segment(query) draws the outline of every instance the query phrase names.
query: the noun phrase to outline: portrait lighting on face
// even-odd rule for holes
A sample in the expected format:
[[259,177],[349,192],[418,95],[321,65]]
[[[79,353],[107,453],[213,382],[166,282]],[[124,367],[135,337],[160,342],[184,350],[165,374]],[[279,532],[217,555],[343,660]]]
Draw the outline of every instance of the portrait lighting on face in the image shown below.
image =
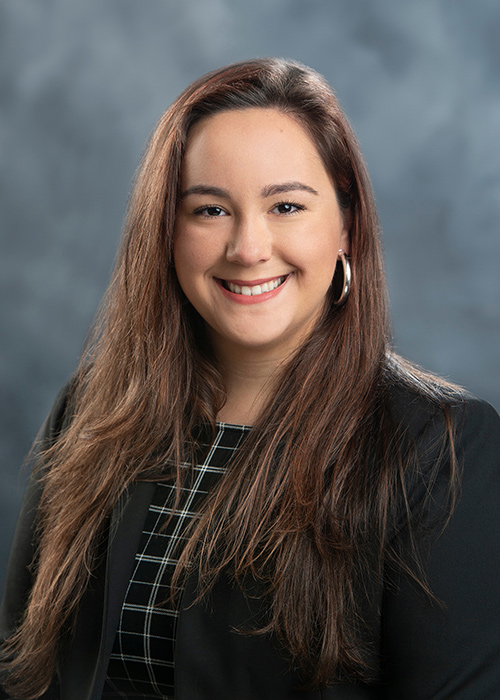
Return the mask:
[[209,333],[218,353],[247,356],[249,352],[270,353],[280,362],[297,348],[317,322],[323,310],[338,259],[339,249],[348,250],[348,234],[332,182],[311,139],[297,121],[275,109],[246,109],[225,112],[199,122],[189,135],[182,169],[180,202],[175,224],[174,255],[176,273],[184,293],[208,325]]

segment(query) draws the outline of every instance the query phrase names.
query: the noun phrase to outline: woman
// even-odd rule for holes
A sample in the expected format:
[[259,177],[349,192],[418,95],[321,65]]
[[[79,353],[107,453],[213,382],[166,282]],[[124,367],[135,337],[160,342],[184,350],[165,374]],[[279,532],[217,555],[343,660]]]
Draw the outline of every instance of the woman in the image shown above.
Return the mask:
[[132,196],[121,254],[94,338],[74,379],[58,398],[43,431],[37,468],[26,498],[11,557],[2,616],[7,697],[76,699],[173,697],[177,699],[346,698],[498,698],[500,691],[500,628],[497,611],[500,552],[498,531],[500,420],[491,408],[405,362],[390,350],[377,220],[371,189],[357,142],[329,86],[313,71],[297,63],[269,59],[244,62],[208,74],[188,87],[161,119],[146,152]]

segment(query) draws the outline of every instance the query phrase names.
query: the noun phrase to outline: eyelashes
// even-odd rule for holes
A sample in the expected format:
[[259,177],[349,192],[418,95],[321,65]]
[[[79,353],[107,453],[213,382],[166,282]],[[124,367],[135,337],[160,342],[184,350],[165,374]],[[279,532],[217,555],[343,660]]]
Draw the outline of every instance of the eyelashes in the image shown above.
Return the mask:
[[301,211],[305,210],[304,206],[295,202],[286,200],[278,203],[273,207],[271,211],[281,210],[277,212],[282,215],[289,216]]
[[[305,210],[305,206],[293,201],[284,200],[275,204],[269,211],[273,212],[281,216],[291,216]],[[229,215],[224,208],[215,204],[207,204],[195,209],[193,213],[204,218],[218,218]]]
[[217,205],[204,205],[204,206],[196,208],[193,213],[197,215],[201,216],[205,218],[217,218],[221,216],[228,216],[227,212],[221,207]]

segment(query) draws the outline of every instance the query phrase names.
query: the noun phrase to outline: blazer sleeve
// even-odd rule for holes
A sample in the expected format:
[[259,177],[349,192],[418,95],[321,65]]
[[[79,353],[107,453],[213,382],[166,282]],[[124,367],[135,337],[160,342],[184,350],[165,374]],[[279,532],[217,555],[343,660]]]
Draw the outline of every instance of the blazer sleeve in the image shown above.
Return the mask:
[[[36,549],[36,526],[37,512],[41,495],[41,488],[38,478],[32,474],[25,493],[13,540],[7,570],[3,597],[0,608],[0,643],[8,638],[16,628],[22,618],[29,595],[32,583],[32,577],[30,567],[34,558]],[[70,394],[70,383],[59,392],[51,411],[44,423],[39,434],[40,448],[45,448],[54,442],[63,427],[68,416],[68,401]],[[9,698],[0,687],[0,700]],[[46,694],[46,698],[53,697]]]
[[[385,680],[382,697],[386,700],[495,700],[500,699],[500,418],[492,407],[481,401],[470,399],[454,410],[458,430],[456,438],[457,457],[461,468],[461,484],[457,503],[450,519],[444,529],[419,528],[416,532],[416,544],[433,598],[427,594],[407,576],[393,573],[387,576],[382,605],[382,648]],[[442,520],[443,496],[449,463],[444,463],[442,475],[430,485],[424,504],[430,521]],[[443,421],[435,418],[426,433],[423,451],[427,456],[443,431]]]

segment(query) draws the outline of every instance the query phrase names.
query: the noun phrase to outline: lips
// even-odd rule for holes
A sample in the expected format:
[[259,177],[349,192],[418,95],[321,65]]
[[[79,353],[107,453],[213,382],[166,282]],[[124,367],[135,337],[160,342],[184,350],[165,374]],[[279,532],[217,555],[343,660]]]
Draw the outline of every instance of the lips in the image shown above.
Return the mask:
[[267,292],[271,292],[283,284],[287,276],[285,275],[254,284],[237,283],[229,280],[220,280],[224,288],[235,294],[246,296],[259,296]]
[[223,296],[232,302],[242,306],[261,304],[271,300],[280,295],[293,273],[293,272],[281,276],[255,279],[251,280],[214,278]]

